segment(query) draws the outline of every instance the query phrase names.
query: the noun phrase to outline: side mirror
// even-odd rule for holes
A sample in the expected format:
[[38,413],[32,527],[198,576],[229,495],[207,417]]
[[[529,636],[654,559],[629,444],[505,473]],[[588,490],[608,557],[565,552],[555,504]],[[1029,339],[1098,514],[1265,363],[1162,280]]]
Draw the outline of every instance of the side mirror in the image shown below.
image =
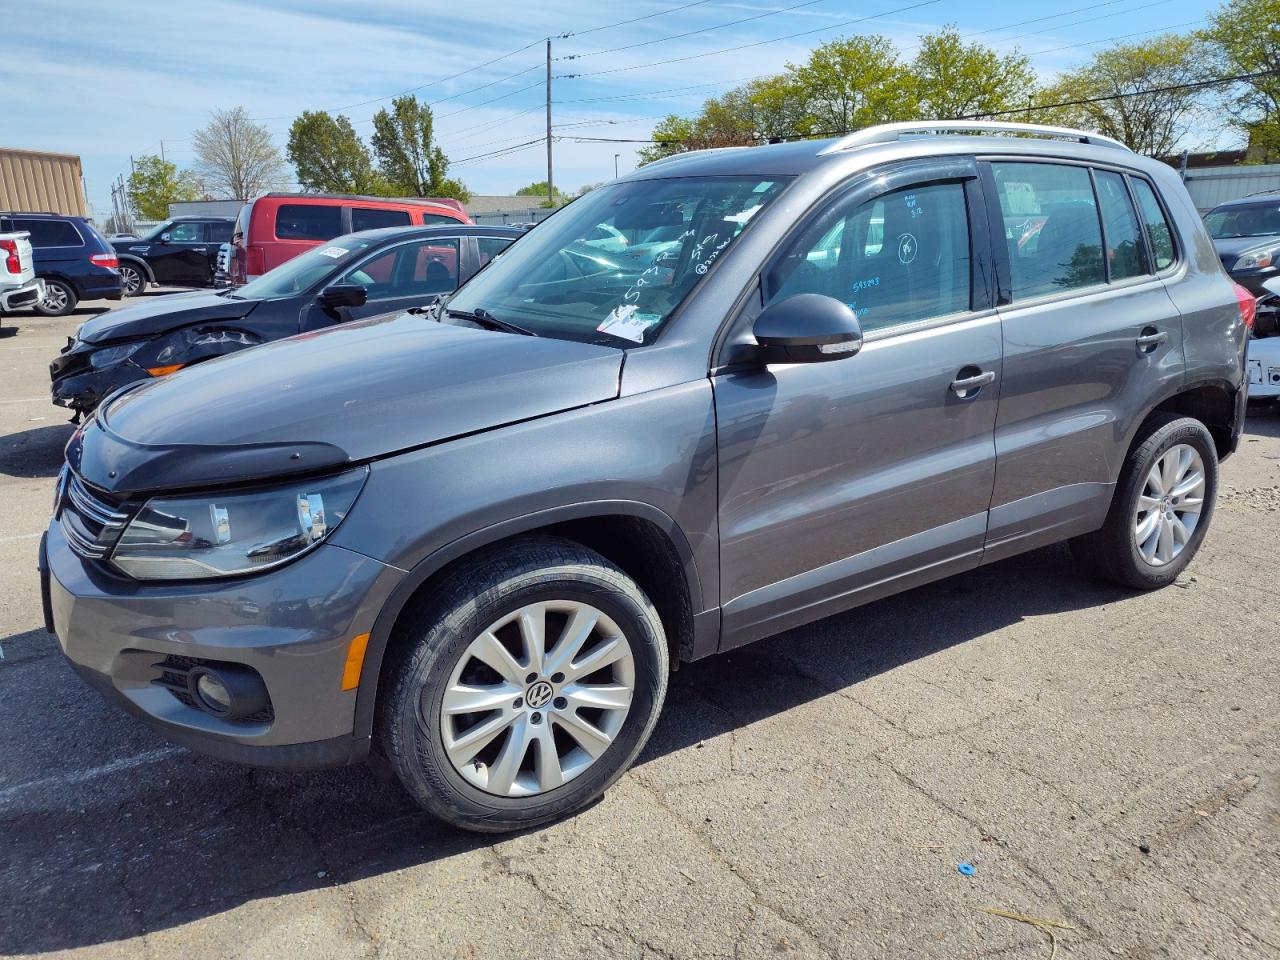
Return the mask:
[[171,242],[171,234],[168,232],[164,232],[158,238],[159,242],[163,243],[167,243]]
[[367,301],[367,290],[358,284],[341,283],[328,286],[320,294],[318,300],[319,305],[325,308],[333,309],[341,307],[356,307],[363,306]]
[[832,361],[854,356],[864,343],[861,328],[855,312],[846,304],[833,298],[813,293],[800,293],[767,306],[756,319],[753,326],[753,334],[759,346],[757,355],[765,363],[799,363]]

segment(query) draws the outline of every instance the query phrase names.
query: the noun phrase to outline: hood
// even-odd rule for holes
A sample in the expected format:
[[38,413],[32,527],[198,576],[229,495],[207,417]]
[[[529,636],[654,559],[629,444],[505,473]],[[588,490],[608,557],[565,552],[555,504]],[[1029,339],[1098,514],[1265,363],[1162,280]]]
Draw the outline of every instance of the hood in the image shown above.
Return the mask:
[[92,343],[151,336],[198,322],[237,320],[249,314],[259,301],[231,299],[209,291],[190,292],[142,298],[89,320],[80,327],[77,337],[82,341]]
[[68,452],[73,465],[94,485],[113,492],[141,492],[270,478],[337,467],[617,397],[624,352],[610,347],[441,324],[417,314],[400,314],[342,325],[259,346],[128,388],[106,403]]
[[1280,235],[1270,237],[1246,237],[1214,239],[1213,244],[1225,268],[1229,271],[1238,257],[1245,253],[1257,249],[1264,250],[1274,248],[1280,248]]

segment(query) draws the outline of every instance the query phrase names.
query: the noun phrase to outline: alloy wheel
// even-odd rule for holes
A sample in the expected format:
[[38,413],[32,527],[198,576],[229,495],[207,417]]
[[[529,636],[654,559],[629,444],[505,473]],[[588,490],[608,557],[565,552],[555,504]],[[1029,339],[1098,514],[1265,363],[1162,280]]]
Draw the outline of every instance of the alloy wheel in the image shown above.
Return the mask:
[[1138,501],[1133,524],[1134,542],[1143,559],[1152,566],[1162,566],[1173,561],[1182,553],[1199,523],[1206,489],[1205,467],[1200,453],[1190,444],[1177,444],[1165,452],[1151,467]]
[[627,718],[635,688],[635,668],[630,643],[620,627],[601,610],[576,600],[552,600],[527,604],[497,620],[470,643],[455,666],[439,707],[437,728],[453,769],[472,785],[488,793],[506,797],[529,797],[552,791],[585,772],[609,748]]
[[124,295],[131,297],[141,292],[143,285],[142,277],[136,269],[126,266],[121,266],[119,272],[121,277]]
[[47,284],[45,296],[42,302],[46,309],[53,311],[61,311],[67,308],[68,302],[68,295],[66,290],[58,284]]

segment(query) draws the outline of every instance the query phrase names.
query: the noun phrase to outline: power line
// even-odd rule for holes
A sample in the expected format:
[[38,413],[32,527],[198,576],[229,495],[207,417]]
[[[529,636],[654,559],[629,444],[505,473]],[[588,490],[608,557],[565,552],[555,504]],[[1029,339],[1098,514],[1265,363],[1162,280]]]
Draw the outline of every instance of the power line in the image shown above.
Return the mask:
[[1050,53],[1103,43],[1112,42],[1158,33],[1166,33],[1181,27],[1197,25],[1204,23],[1202,18],[1177,24],[1164,26],[1150,30],[1063,46],[1053,48],[1046,50],[1032,51],[1029,56],[1040,56]]
[[660,16],[703,5],[714,0],[696,0],[676,7],[613,23],[583,30],[564,33],[558,35],[562,40],[574,36],[581,36],[610,29],[615,27],[627,25]]
[[767,18],[824,2],[830,2],[830,0],[804,0],[791,6],[777,9],[715,25],[653,39],[581,54],[574,54],[556,58],[560,60],[572,60],[633,49],[705,33]]
[[942,0],[919,0],[914,3],[887,11],[788,35],[697,54],[648,63],[573,74],[561,75],[564,79],[585,77],[644,69],[713,56],[724,53],[733,52],[838,29],[864,22],[881,19],[885,17],[936,4]]
[[1122,3],[1127,0],[1105,0],[1105,2],[1097,3],[1049,15],[1042,16],[1002,26],[962,34],[960,39],[965,39],[1041,22],[1048,20]]

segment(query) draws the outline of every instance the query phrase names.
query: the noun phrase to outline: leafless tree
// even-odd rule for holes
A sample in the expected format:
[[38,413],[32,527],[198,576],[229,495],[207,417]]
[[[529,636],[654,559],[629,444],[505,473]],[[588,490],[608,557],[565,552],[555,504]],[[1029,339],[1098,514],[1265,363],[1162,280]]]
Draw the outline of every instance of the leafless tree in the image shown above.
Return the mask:
[[270,188],[281,185],[286,179],[284,161],[265,127],[252,121],[242,106],[229,110],[215,110],[209,124],[194,134],[194,148],[197,155],[197,169],[208,190],[221,198],[246,200]]

